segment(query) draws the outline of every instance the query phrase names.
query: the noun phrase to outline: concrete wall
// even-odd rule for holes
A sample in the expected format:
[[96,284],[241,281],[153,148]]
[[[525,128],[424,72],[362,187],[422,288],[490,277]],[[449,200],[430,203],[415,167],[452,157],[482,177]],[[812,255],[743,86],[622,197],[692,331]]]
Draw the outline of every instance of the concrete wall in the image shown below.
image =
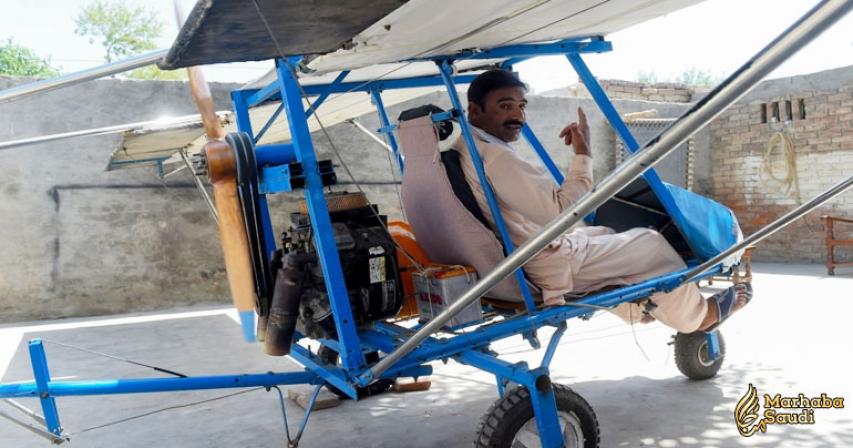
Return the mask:
[[[132,310],[143,310],[202,302],[228,300],[216,228],[185,171],[161,181],[152,169],[103,172],[108,159],[119,139],[116,135],[78,138],[0,151],[0,321],[101,314]],[[103,80],[0,104],[0,141],[93,128],[195,112],[185,83]],[[213,85],[218,106],[228,108],[228,91],[235,86]],[[29,80],[0,78],[0,90]]]
[[[738,215],[745,232],[749,234],[851,174],[853,169],[853,66],[813,74],[764,82],[711,124],[711,146],[714,195]],[[754,254],[758,260],[823,262],[826,258],[824,226],[819,216],[826,214],[853,217],[853,195],[849,191],[760,244]],[[796,179],[801,197],[786,192],[783,184],[772,180],[763,164],[769,138],[781,130],[790,137],[795,153]],[[771,170],[779,177],[784,177],[790,169],[780,149],[769,156]],[[785,101],[791,101],[793,106],[793,120],[787,123],[772,123],[772,103],[779,102],[781,111],[781,120],[786,122]],[[853,251],[839,249],[835,251],[840,259],[853,259]],[[761,105],[769,105],[768,123],[761,123]],[[800,100],[804,102],[806,115],[804,119],[799,117],[797,105]]]

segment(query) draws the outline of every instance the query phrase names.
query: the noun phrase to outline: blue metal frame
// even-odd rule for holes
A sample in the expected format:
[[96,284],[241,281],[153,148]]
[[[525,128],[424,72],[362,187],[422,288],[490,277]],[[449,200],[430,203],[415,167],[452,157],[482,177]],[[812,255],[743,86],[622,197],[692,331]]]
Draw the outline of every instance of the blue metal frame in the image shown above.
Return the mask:
[[[384,106],[381,96],[381,91],[377,88],[371,88],[370,93],[372,101],[376,108],[379,116],[380,122],[383,127],[389,127],[391,124]],[[404,162],[398,146],[397,140],[392,132],[386,132],[384,134],[388,143],[391,148],[398,165],[400,174],[402,175],[404,168]]]
[[[479,52],[464,52],[448,58],[432,58],[439,66],[439,75],[365,82],[343,82],[347,72],[342,72],[331,84],[300,86],[291,66],[298,59],[276,60],[277,80],[264,88],[231,92],[239,130],[253,135],[248,108],[265,102],[279,99],[286,114],[292,137],[291,144],[261,145],[255,147],[262,193],[286,191],[290,189],[288,164],[295,160],[302,164],[305,175],[305,196],[337,331],[337,339],[320,342],[340,352],[341,367],[326,364],[298,342],[292,346],[291,356],[306,368],[298,372],[198,377],[83,381],[51,381],[41,340],[31,340],[30,350],[35,382],[0,385],[0,397],[40,397],[49,431],[57,436],[62,432],[54,396],[136,393],[235,387],[271,386],[281,384],[331,384],[355,398],[357,386],[365,386],[374,380],[365,364],[363,350],[377,350],[388,353],[400,346],[411,331],[392,324],[378,322],[368,329],[356,329],[341,268],[307,120],[320,104],[333,93],[362,92],[370,94],[401,169],[403,165],[380,92],[387,89],[445,85],[488,199],[491,211],[508,252],[513,248],[475,147],[474,138],[455,89],[455,82],[470,82],[475,75],[453,75],[451,60],[506,58],[505,67],[539,54],[565,54],[606,116],[631,151],[639,146],[577,53],[610,51],[610,43],[596,38],[589,40],[574,40],[538,45],[515,45]],[[590,315],[592,307],[609,307],[678,287],[684,280],[689,268],[623,288],[593,295],[566,305],[537,310],[521,270],[516,271],[529,313],[480,325],[471,331],[446,338],[429,337],[416,349],[399,360],[383,377],[430,375],[433,369],[425,363],[450,358],[495,374],[501,395],[507,380],[517,383],[529,389],[542,443],[545,447],[559,447],[562,441],[554,394],[548,378],[548,368],[566,328],[566,319]],[[525,363],[508,363],[489,350],[491,342],[521,334],[533,340],[536,329],[546,325],[557,327],[546,347],[540,367],[531,368]],[[523,134],[559,185],[564,178],[530,128],[525,125]],[[262,195],[261,207],[263,226],[270,252],[276,248],[266,197]],[[650,169],[646,175],[652,188],[664,188],[655,173]],[[719,342],[709,335],[709,354],[719,356]],[[319,96],[307,112],[303,107],[303,95]],[[672,216],[674,204],[666,201],[667,195],[655,190]],[[277,112],[254,138],[259,140],[277,117]],[[720,266],[703,273],[703,278],[718,274]]]
[[314,234],[315,245],[323,272],[338,336],[341,363],[348,372],[362,368],[365,364],[364,356],[361,350],[338,252],[320,177],[315,153],[302,102],[302,94],[289,62],[283,59],[277,59],[276,66],[281,94],[285,107],[292,138],[298,161],[302,164],[306,180],[306,201]]
[[526,121],[522,129],[522,135],[538,156],[558,186],[563,183],[564,177],[555,163],[528,124]]
[[62,429],[60,423],[58,411],[54,397],[56,394],[51,391],[49,387],[51,380],[45,352],[41,339],[34,339],[29,342],[29,350],[35,381],[31,383],[34,387],[31,396],[36,396],[40,399],[45,421],[48,431],[57,436],[61,436]]

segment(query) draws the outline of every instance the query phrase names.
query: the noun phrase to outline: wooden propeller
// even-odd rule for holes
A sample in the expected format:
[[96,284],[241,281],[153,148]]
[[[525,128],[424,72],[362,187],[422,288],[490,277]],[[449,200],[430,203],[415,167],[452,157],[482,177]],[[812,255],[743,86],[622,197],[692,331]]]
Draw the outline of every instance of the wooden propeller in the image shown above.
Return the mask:
[[[255,340],[255,308],[257,301],[247,235],[238,194],[237,179],[237,163],[234,151],[224,140],[226,133],[216,113],[211,92],[200,67],[189,67],[187,70],[191,95],[202,120],[208,142],[203,148],[207,163],[208,178],[213,187],[221,245],[223,252],[227,277],[233,302],[239,314],[244,338],[251,343]],[[184,20],[176,0],[174,4],[177,21],[180,27]]]

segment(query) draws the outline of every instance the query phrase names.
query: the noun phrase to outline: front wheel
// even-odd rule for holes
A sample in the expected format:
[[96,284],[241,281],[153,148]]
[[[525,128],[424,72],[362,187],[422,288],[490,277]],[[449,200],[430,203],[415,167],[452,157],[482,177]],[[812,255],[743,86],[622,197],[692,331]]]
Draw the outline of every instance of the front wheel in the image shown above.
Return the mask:
[[[523,387],[518,387],[494,403],[481,420],[474,446],[478,448],[521,448],[542,447],[534,415],[532,402],[529,391]],[[564,448],[595,448],[599,446],[600,435],[597,418],[591,406],[579,395],[566,386],[553,384]]]
[[715,331],[720,347],[720,356],[716,359],[710,359],[707,338],[707,334],[700,331],[689,333],[677,333],[674,339],[674,352],[676,364],[679,370],[686,376],[691,379],[698,380],[704,380],[714,377],[720,369],[723,363],[725,355],[725,344],[722,336],[719,331]]

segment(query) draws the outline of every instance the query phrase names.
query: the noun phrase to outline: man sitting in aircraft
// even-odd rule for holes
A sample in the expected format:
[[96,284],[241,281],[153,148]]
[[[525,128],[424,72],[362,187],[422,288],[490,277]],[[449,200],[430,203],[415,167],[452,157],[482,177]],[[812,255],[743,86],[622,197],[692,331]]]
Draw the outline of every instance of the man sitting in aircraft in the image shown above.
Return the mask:
[[[589,130],[584,112],[578,108],[579,119],[565,127],[560,134],[566,145],[572,145],[574,155],[563,183],[557,187],[547,174],[522,159],[510,144],[518,139],[525,120],[526,86],[510,71],[490,70],[477,77],[468,88],[468,116],[487,177],[493,189],[512,242],[517,246],[529,239],[564,210],[590,191],[593,185]],[[563,294],[593,291],[606,286],[631,284],[685,268],[685,263],[662,235],[651,229],[638,227],[618,234],[605,226],[577,228],[554,241],[524,266],[527,278],[540,288],[546,305],[563,303]],[[656,293],[649,298],[657,307],[647,307],[645,303],[623,303],[612,311],[628,322],[647,322],[655,319],[683,333],[712,330],[751,299],[752,291],[748,284],[736,285],[705,300],[693,282],[667,292]],[[458,151],[465,178],[493,231],[496,227],[464,140],[461,136],[450,146]]]

